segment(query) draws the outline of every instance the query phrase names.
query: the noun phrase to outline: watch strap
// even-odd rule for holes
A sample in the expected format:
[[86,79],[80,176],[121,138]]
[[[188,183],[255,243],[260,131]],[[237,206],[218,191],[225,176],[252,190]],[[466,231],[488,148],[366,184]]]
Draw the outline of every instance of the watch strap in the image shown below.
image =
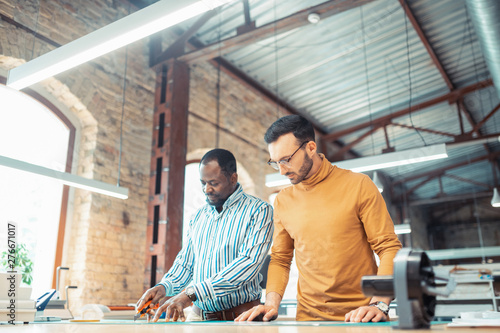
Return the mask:
[[188,298],[193,302],[194,302],[198,299],[197,298],[195,291],[193,287],[190,287],[186,288],[185,292]]
[[380,310],[382,312],[387,316],[389,312],[389,307],[386,303],[379,301],[378,302],[374,302],[369,304],[369,306],[373,306]]

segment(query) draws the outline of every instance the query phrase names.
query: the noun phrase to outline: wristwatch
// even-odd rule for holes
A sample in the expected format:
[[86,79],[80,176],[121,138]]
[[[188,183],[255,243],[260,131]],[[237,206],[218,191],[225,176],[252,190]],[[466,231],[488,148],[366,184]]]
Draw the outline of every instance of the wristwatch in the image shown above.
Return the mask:
[[187,287],[185,291],[185,293],[189,299],[193,302],[195,302],[197,299],[196,292],[195,294],[195,289],[192,287]]
[[369,306],[373,306],[377,308],[381,311],[387,316],[389,311],[389,307],[386,303],[379,301],[378,302],[370,303]]

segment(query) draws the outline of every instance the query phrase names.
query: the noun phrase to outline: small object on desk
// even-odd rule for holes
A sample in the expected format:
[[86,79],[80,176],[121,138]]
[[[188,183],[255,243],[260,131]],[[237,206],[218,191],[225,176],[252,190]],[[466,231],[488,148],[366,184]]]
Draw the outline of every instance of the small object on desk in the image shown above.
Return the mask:
[[483,312],[464,312],[460,313],[460,318],[454,318],[451,323],[446,326],[451,327],[500,327],[500,313],[493,311],[485,311]]
[[140,318],[145,314],[151,309],[157,309],[159,306],[159,304],[154,305],[156,306],[151,307],[151,300],[147,301],[149,302],[146,302],[142,308],[143,309],[138,309],[137,313],[138,314],[134,315],[134,321],[135,321]]
[[58,266],[56,269],[56,295],[55,300],[59,300],[60,299],[59,290],[60,270],[69,270],[69,268],[67,267]]
[[55,289],[51,289],[38,298],[36,302],[36,314],[34,320],[36,322],[58,321],[61,321],[61,318],[56,316],[47,316],[44,312],[51,298],[56,294],[56,290]]
[[74,318],[72,319],[83,320],[99,320],[103,319],[104,315],[104,313],[109,313],[110,311],[106,306],[99,304],[87,304],[82,307],[76,310],[74,314]]
[[106,306],[111,310],[109,311],[135,311],[135,306],[123,305],[110,305]]
[[394,272],[393,276],[363,276],[361,281],[363,293],[367,296],[381,296],[392,297],[396,296],[397,301],[398,319],[398,329],[429,328],[434,315],[436,295],[447,296],[454,290],[456,284],[453,279],[449,279],[446,288],[437,288],[434,280],[447,280],[439,277],[434,274],[430,261],[425,252],[407,248],[403,248],[397,254],[394,260]]

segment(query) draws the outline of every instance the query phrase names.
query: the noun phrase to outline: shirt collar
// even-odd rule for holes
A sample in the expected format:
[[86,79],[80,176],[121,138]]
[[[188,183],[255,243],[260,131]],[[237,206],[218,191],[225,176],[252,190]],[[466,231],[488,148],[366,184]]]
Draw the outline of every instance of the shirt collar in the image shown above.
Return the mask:
[[[222,207],[223,207],[223,210],[229,207],[235,203],[242,197],[244,192],[243,191],[241,186],[238,182],[235,190],[227,199],[224,203]],[[216,210],[216,207],[212,205],[209,205],[212,210]]]

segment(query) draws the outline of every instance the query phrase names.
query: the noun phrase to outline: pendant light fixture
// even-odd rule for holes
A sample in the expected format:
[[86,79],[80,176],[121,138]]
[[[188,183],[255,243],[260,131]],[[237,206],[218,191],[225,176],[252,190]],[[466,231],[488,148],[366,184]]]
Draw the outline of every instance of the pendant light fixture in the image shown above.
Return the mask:
[[382,193],[384,189],[384,187],[378,175],[378,172],[376,171],[374,171],[373,176],[373,181],[374,183],[377,187],[380,193]]
[[491,202],[491,205],[494,207],[500,207],[500,196],[497,188],[494,188],[493,195]]
[[491,205],[494,207],[500,207],[500,196],[498,192],[498,180],[496,171],[496,167],[494,162],[492,159],[491,163],[493,179],[494,179],[494,183],[493,196],[491,201]]
[[28,62],[10,70],[7,81],[7,86],[19,90],[72,68],[122,47],[136,41],[223,5],[233,0],[186,0],[180,1],[162,0],[97,30],[90,33]]

